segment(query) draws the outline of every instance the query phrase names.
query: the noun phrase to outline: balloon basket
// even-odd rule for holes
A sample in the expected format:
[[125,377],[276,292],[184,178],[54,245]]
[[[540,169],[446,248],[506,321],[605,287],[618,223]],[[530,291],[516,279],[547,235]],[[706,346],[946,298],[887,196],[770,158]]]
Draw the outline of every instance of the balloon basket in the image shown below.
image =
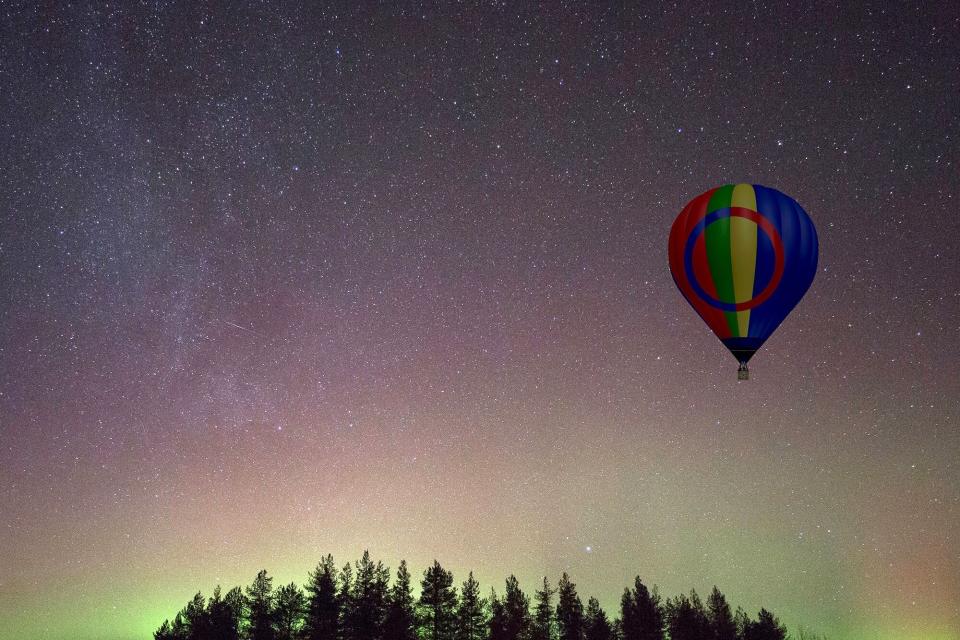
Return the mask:
[[741,364],[738,370],[737,377],[738,381],[744,381],[749,380],[749,371],[746,364]]

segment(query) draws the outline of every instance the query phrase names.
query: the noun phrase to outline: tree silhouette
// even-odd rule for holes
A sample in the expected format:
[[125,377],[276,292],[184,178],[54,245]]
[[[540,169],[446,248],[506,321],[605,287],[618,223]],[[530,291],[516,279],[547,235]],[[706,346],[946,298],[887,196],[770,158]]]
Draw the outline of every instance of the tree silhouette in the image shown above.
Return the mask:
[[207,613],[210,625],[210,632],[209,639],[214,640],[240,640],[240,622],[243,615],[242,602],[243,598],[241,590],[237,587],[230,590],[225,596],[221,597],[221,590],[218,585],[214,591],[213,595],[207,604]]
[[185,619],[182,611],[176,614],[171,629],[171,640],[188,640],[189,636],[189,626]]
[[273,608],[272,578],[269,577],[266,570],[261,570],[257,575],[254,581],[246,590],[246,601],[249,625],[248,632],[250,640],[274,640],[274,633],[272,616]]
[[664,640],[664,614],[656,588],[652,594],[637,575],[635,579],[633,590],[625,589],[621,601],[621,630],[622,640]]
[[584,636],[585,640],[613,640],[614,636],[614,629],[604,611],[596,598],[589,598],[584,618]]
[[188,640],[208,640],[210,633],[210,622],[206,607],[206,601],[199,591],[183,610],[183,617],[188,628]]
[[585,626],[583,605],[576,591],[576,586],[565,571],[558,584],[558,602],[556,610],[556,617],[559,640],[584,640]]
[[671,600],[667,601],[665,608],[665,616],[670,640],[710,640],[712,633],[707,614],[699,597],[694,590],[689,597],[682,594]]
[[234,586],[224,597],[224,602],[230,609],[238,635],[240,635],[244,620],[249,619],[249,612],[247,606],[247,600],[242,588],[238,586]]
[[550,585],[548,579],[543,577],[541,588],[536,591],[534,596],[535,606],[534,616],[530,630],[530,640],[556,640],[556,633],[555,614],[552,599],[556,592]]
[[383,640],[416,640],[416,618],[414,600],[412,595],[411,578],[405,561],[401,561],[397,574],[396,580],[390,591],[384,627]]
[[337,594],[337,572],[332,555],[327,555],[310,574],[306,588],[307,596],[307,607],[303,633],[304,640],[337,640],[339,636],[339,626],[340,606]]
[[486,602],[480,595],[480,585],[474,578],[472,570],[468,576],[467,580],[462,583],[460,596],[456,611],[456,617],[455,640],[486,640],[486,619],[485,610]]
[[777,618],[770,612],[765,609],[761,609],[759,613],[757,621],[748,621],[745,627],[743,635],[743,640],[785,640],[786,636],[786,629],[782,626]]
[[507,578],[505,586],[505,593],[503,601],[504,617],[504,630],[503,640],[512,640],[525,639],[531,624],[529,609],[529,598],[523,593],[515,576],[511,575]]
[[[585,609],[570,576],[564,573],[554,589],[545,577],[536,593],[534,610],[514,574],[507,577],[502,598],[492,588],[488,599],[480,598],[480,586],[471,571],[457,595],[452,574],[436,562],[424,571],[418,600],[414,600],[411,576],[405,561],[401,561],[392,585],[388,568],[365,552],[360,560],[337,571],[332,556],[326,555],[309,575],[304,591],[293,582],[274,591],[271,577],[263,569],[247,588],[234,587],[224,595],[218,585],[208,600],[198,591],[172,619],[165,619],[153,635],[155,640],[665,640],[669,633],[670,640],[787,640],[787,630],[771,612],[762,608],[754,621],[739,607],[733,615],[724,594],[714,586],[705,606],[694,590],[662,602],[656,588],[648,590],[639,577],[622,594],[619,619],[611,620],[594,597],[589,598]],[[797,639],[826,640],[801,628]]]
[[380,562],[373,562],[368,551],[365,551],[360,561],[356,563],[356,573],[350,592],[349,607],[345,607],[342,622],[342,640],[375,640],[381,638],[383,622],[386,614],[387,594],[389,582],[389,570]]
[[723,595],[715,585],[707,601],[707,613],[712,633],[712,640],[737,640],[737,629],[733,615],[724,595]]
[[353,569],[349,562],[340,569],[337,601],[339,603],[338,640],[346,640],[349,636],[349,632],[345,627],[345,622],[353,617],[354,600],[353,593]]
[[274,598],[273,620],[276,640],[293,640],[298,636],[303,623],[306,606],[306,599],[302,590],[293,582],[278,589]]
[[172,629],[170,624],[169,619],[165,619],[159,628],[153,633],[154,640],[173,640],[174,638]]
[[490,640],[507,640],[507,619],[505,607],[503,601],[497,597],[495,590],[491,589],[491,594],[488,601],[489,617],[487,625],[488,633],[487,638]]
[[421,586],[421,594],[417,607],[419,622],[421,626],[421,637],[427,640],[454,640],[455,614],[457,601],[452,574],[442,568],[438,561],[434,561],[433,565],[425,571]]
[[737,632],[737,640],[743,640],[747,628],[751,622],[748,615],[742,608],[738,607],[734,615],[734,622]]

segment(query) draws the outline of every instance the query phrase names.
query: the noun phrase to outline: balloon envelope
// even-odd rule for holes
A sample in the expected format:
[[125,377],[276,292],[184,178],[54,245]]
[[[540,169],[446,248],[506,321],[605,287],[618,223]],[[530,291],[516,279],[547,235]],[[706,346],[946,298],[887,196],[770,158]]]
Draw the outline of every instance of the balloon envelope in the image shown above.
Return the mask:
[[674,221],[669,238],[669,262],[675,283],[690,304],[745,369],[746,363],[781,323],[810,287],[817,269],[818,241],[814,223],[796,201],[777,190],[759,185],[729,184],[705,192],[688,203]]

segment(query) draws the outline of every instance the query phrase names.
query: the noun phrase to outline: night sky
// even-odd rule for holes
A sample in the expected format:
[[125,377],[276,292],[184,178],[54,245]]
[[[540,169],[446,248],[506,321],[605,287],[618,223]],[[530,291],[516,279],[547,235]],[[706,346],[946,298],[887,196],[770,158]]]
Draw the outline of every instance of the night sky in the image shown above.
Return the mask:
[[[770,608],[792,629],[802,624],[839,639],[942,640],[960,638],[960,188],[958,176],[960,9],[955,3],[814,5],[689,3],[649,7],[373,4],[299,8],[258,3],[223,11],[197,2],[128,4],[2,3],[0,22],[0,635],[25,639],[144,638],[197,591],[248,583],[264,566],[281,582],[298,581],[329,551],[340,565],[368,549],[393,568],[404,557],[418,574],[436,557],[461,581],[472,568],[487,590],[515,571],[525,589],[564,571],[613,613],[623,587],[638,573],[666,595],[718,585],[735,605]],[[667,265],[667,235],[681,206],[704,190],[732,181],[770,185],[797,199],[818,226],[821,262],[811,290],[751,363],[751,381],[736,383],[736,362],[676,290]]]

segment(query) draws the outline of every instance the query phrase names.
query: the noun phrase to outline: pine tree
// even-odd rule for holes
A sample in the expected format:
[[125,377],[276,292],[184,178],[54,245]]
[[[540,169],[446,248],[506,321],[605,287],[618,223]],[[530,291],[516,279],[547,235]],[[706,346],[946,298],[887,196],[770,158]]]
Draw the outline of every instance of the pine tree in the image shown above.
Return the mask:
[[734,615],[734,622],[737,632],[736,640],[742,640],[745,636],[747,629],[751,622],[750,618],[742,608],[738,607]]
[[525,639],[531,624],[529,609],[529,599],[520,588],[516,577],[512,575],[506,579],[506,588],[503,601],[504,617],[503,640],[518,640]]
[[249,619],[249,612],[247,608],[247,601],[242,588],[238,586],[234,586],[224,597],[224,604],[230,608],[238,636],[245,637],[245,625],[244,621]]
[[555,592],[545,576],[542,581],[541,588],[536,591],[534,597],[535,604],[533,621],[531,627],[530,640],[556,640],[556,627],[552,599]]
[[177,613],[171,626],[170,635],[171,640],[189,640],[189,626],[185,619],[182,611]]
[[507,640],[507,617],[505,607],[503,601],[498,598],[495,591],[491,588],[491,594],[488,601],[489,617],[487,624],[488,633],[487,636],[488,640]]
[[636,605],[632,594],[629,587],[625,587],[621,599],[620,607],[621,611],[620,617],[618,621],[620,624],[620,634],[617,634],[624,640],[641,640],[641,634],[639,616],[636,610]]
[[189,640],[207,640],[209,635],[209,619],[207,613],[205,599],[199,591],[182,611],[183,618],[186,624],[188,632],[187,636]]
[[567,573],[563,572],[558,587],[558,602],[556,612],[556,617],[559,640],[583,640],[585,631],[583,605],[576,591],[576,585],[572,583]]
[[656,589],[651,593],[637,575],[633,590],[625,589],[621,602],[621,618],[622,640],[664,640],[664,624],[663,611]]
[[613,640],[614,636],[614,629],[604,611],[600,606],[597,598],[589,598],[586,610],[584,624],[584,636],[585,640]]
[[356,573],[350,593],[350,607],[344,611],[342,634],[344,640],[379,640],[382,636],[383,623],[386,612],[387,595],[389,579],[389,572],[381,562],[373,562],[368,551],[365,551],[361,559],[355,565]]
[[257,575],[254,581],[246,590],[246,602],[248,613],[248,632],[250,640],[274,640],[274,632],[272,623],[273,605],[273,599],[272,578],[267,575],[267,570],[261,570]]
[[353,595],[353,570],[352,565],[348,562],[340,570],[337,600],[339,604],[338,640],[347,640],[351,634],[346,628],[347,621],[352,619],[355,614],[353,611],[355,605]]
[[306,617],[303,630],[303,640],[338,640],[340,605],[337,592],[337,572],[332,555],[328,554],[309,575],[308,582],[306,589],[308,595]]
[[695,589],[691,588],[689,597],[698,629],[704,637],[709,637],[711,633],[708,614],[705,606]]
[[425,571],[421,586],[421,594],[417,607],[420,631],[420,636],[426,640],[453,640],[454,631],[455,613],[457,601],[456,593],[453,587],[453,577],[451,573],[443,569],[435,560],[433,565]]
[[761,609],[758,616],[758,620],[754,622],[748,622],[744,630],[743,640],[785,640],[786,636],[786,628],[782,626],[777,618],[770,612],[765,609]]
[[293,640],[298,636],[303,623],[306,601],[303,591],[293,582],[285,586],[281,586],[277,591],[274,600],[273,620],[276,640]]
[[153,635],[155,640],[173,640],[173,634],[169,620],[170,619],[165,619],[159,628],[155,631]]
[[369,605],[372,617],[376,620],[375,636],[378,640],[382,640],[383,634],[383,626],[387,613],[390,600],[390,570],[383,563],[378,561],[375,570],[375,576],[370,594]]
[[737,630],[733,615],[724,595],[714,586],[707,603],[707,613],[709,620],[712,633],[712,640],[737,640]]
[[691,591],[690,598],[683,594],[674,599],[667,601],[665,609],[668,630],[671,640],[710,640],[711,632],[708,617],[703,605],[695,591]]
[[484,640],[486,636],[486,619],[485,612],[486,602],[480,595],[480,587],[471,570],[467,580],[463,582],[459,602],[456,613],[455,640]]
[[236,609],[235,601],[239,596],[242,600],[242,594],[238,588],[232,589],[225,597],[221,597],[221,589],[218,585],[207,605],[207,612],[210,623],[210,640],[239,640],[239,623],[241,611]]
[[412,596],[411,579],[406,562],[402,560],[398,569],[396,579],[390,591],[384,625],[383,640],[416,640],[416,625],[414,601]]

